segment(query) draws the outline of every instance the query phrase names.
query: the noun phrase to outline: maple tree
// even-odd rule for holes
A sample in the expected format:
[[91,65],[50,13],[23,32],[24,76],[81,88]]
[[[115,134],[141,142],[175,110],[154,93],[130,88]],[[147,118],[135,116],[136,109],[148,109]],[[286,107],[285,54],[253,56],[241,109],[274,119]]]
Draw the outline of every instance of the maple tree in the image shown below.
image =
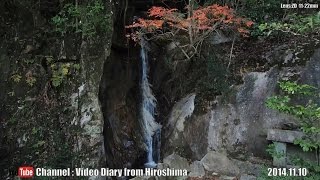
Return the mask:
[[[127,37],[130,37],[136,41],[138,41],[141,36],[147,34],[152,34],[151,38],[159,38],[168,37],[168,34],[172,38],[179,33],[180,34],[187,33],[189,37],[189,47],[193,47],[193,54],[197,51],[198,47],[207,36],[212,32],[218,29],[224,29],[233,30],[237,32],[243,36],[248,36],[249,33],[248,28],[252,26],[253,22],[241,17],[236,17],[234,10],[226,6],[222,6],[217,4],[213,4],[213,5],[205,7],[200,7],[197,9],[193,9],[193,6],[189,5],[184,8],[188,11],[187,17],[185,14],[179,12],[178,9],[171,9],[163,7],[159,7],[153,6],[148,11],[148,19],[143,18],[139,18],[137,21],[130,25],[126,26],[126,28],[134,28],[136,31]],[[190,56],[184,51],[183,51],[189,60]]]

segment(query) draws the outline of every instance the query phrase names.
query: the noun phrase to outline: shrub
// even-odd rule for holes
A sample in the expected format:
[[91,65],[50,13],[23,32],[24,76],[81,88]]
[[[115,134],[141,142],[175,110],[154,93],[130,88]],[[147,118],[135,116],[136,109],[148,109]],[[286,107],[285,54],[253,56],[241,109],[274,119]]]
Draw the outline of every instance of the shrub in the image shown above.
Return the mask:
[[62,36],[68,33],[81,33],[85,37],[91,37],[95,35],[100,31],[108,31],[111,27],[111,16],[105,12],[105,8],[101,0],[95,0],[86,5],[87,4],[77,5],[71,4],[69,3],[65,5],[59,13],[59,14],[52,18],[52,21],[55,26],[55,31],[60,32]]
[[[305,85],[300,85],[294,82],[280,82],[280,88],[282,91],[282,95],[276,96],[269,98],[266,103],[267,107],[292,115],[298,119],[301,127],[300,129],[304,132],[305,136],[302,138],[295,141],[294,143],[302,148],[303,151],[312,151],[319,152],[320,146],[320,106],[313,100],[319,98],[319,90],[312,86],[304,84]],[[304,160],[298,158],[294,158],[295,164],[302,167],[307,167],[310,172],[310,176],[318,174],[319,178],[320,169],[320,165]],[[299,103],[292,100],[299,98]],[[305,98],[309,99],[304,103],[302,103]],[[273,151],[269,149],[268,152],[273,152]],[[270,155],[274,155],[273,153]]]

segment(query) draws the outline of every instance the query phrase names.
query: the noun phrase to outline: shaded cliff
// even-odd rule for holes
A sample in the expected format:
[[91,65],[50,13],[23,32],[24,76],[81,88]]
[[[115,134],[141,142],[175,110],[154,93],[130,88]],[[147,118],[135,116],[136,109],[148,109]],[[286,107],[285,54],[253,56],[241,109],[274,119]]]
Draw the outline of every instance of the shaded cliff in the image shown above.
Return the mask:
[[[100,80],[102,75],[103,65],[110,52],[110,41],[112,33],[112,28],[106,31],[100,32],[94,37],[86,37],[79,34],[66,34],[62,36],[60,32],[55,31],[51,18],[57,15],[64,5],[56,1],[43,1],[36,5],[28,1],[11,2],[13,1],[4,1],[0,3],[1,13],[1,42],[0,67],[1,77],[0,81],[1,97],[1,108],[0,112],[1,126],[1,178],[17,176],[17,168],[23,164],[38,167],[54,167],[58,168],[75,167],[101,167],[105,165],[105,161],[103,145],[103,118],[98,97]],[[112,5],[109,1],[103,5],[104,13],[109,16],[112,14]],[[86,1],[79,5],[86,5]]]

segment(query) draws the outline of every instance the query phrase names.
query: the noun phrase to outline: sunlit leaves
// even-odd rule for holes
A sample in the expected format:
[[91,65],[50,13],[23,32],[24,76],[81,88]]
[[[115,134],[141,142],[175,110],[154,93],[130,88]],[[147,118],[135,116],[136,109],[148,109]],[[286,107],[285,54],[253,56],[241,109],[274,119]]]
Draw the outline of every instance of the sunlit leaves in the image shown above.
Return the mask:
[[299,85],[295,82],[291,82],[287,81],[289,82],[280,82],[279,84],[281,89],[290,94],[294,94],[309,95],[313,95],[315,92],[316,88],[312,86],[306,84],[302,85]]

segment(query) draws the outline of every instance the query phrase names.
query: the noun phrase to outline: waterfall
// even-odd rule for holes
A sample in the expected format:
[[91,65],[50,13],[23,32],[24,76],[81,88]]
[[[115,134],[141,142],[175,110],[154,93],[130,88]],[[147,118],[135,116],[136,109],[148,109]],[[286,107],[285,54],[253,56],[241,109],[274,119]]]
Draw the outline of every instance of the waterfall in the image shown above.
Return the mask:
[[144,139],[147,147],[147,161],[144,166],[152,168],[156,167],[156,163],[160,157],[160,143],[161,129],[161,125],[156,122],[154,118],[156,106],[156,99],[152,93],[151,86],[148,80],[148,72],[149,72],[147,48],[148,48],[146,43],[143,39],[141,42],[141,53],[140,51],[141,56],[142,72],[141,79],[142,103],[141,107],[142,123],[142,127]]

